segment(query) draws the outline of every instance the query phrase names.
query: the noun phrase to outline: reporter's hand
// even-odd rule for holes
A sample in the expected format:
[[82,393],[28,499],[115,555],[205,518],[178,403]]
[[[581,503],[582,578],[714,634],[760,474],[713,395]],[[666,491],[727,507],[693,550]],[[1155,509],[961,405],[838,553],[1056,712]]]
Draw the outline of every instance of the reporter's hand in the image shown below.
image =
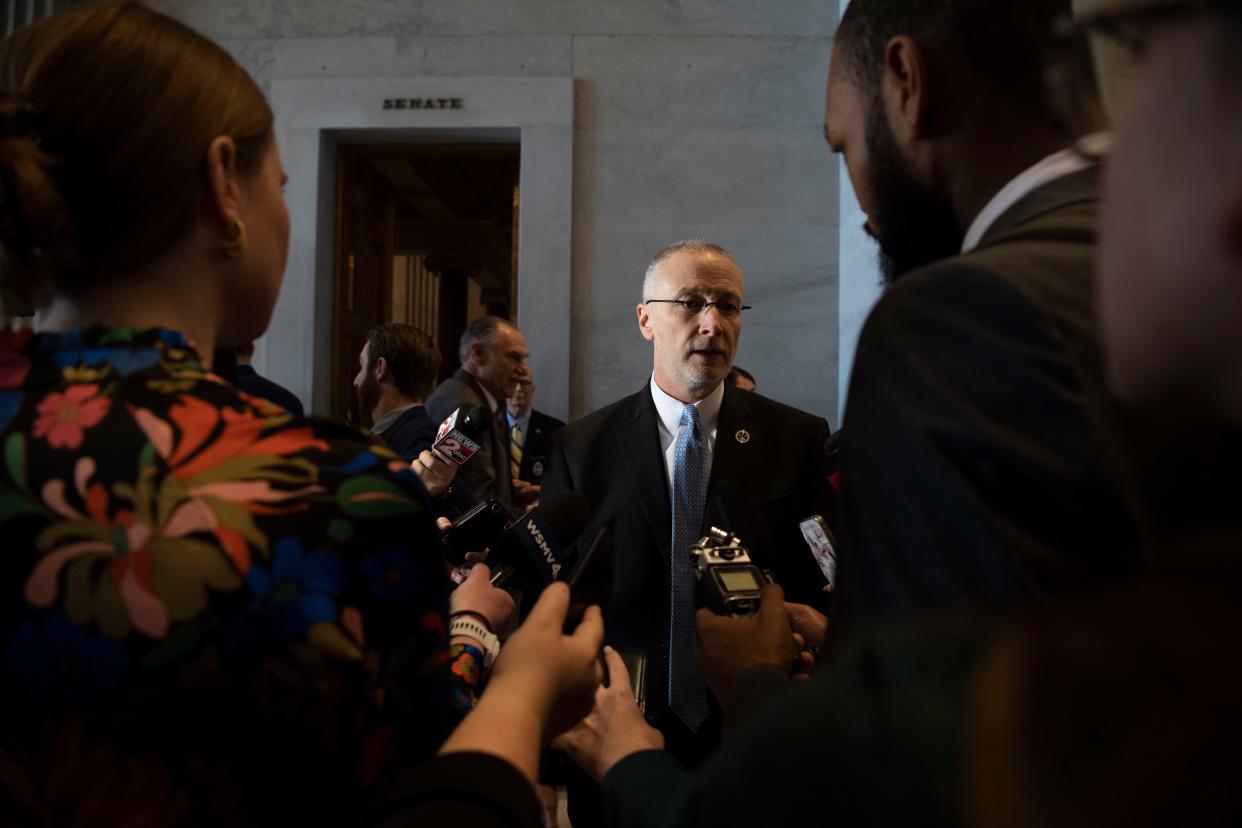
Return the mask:
[[437,497],[445,492],[451,484],[459,468],[456,464],[429,450],[424,450],[419,455],[410,465],[411,469],[421,481],[428,492],[433,497]]
[[441,755],[462,752],[481,752],[496,755],[521,771],[533,787],[538,781],[539,747],[546,737],[569,725],[588,712],[602,674],[596,657],[603,638],[603,621],[598,607],[591,606],[571,637],[561,633],[569,605],[569,588],[560,582],[547,587],[527,619],[503,647],[488,686],[472,712],[465,717],[439,750]]
[[513,704],[539,717],[545,738],[553,736],[571,726],[591,710],[594,690],[603,678],[597,657],[604,635],[602,615],[598,606],[590,606],[572,635],[564,635],[563,628],[570,601],[570,591],[564,583],[556,582],[546,587],[526,620],[505,644],[493,670],[486,694],[502,694]]
[[536,505],[541,491],[541,486],[529,483],[515,478],[511,478],[511,487],[514,504],[520,509],[524,510]]
[[694,657],[709,687],[722,707],[727,708],[731,702],[736,674],[742,669],[762,665],[775,666],[788,675],[803,661],[784,607],[783,591],[779,585],[772,583],[762,587],[760,610],[754,617],[744,618],[717,615],[706,609],[700,609],[696,615],[699,643]]
[[827,617],[808,605],[790,602],[784,602],[784,607],[792,629],[803,637],[806,647],[814,651],[821,650],[826,647],[829,621]]
[[490,571],[486,564],[475,564],[470,570],[466,578],[450,595],[450,613],[468,612],[480,615],[486,620],[492,632],[498,635],[506,630],[515,608],[514,600],[507,592],[490,584]]
[[594,706],[588,715],[553,741],[552,746],[565,752],[586,772],[599,782],[616,763],[633,753],[643,750],[664,748],[664,740],[661,733],[648,725],[638,707],[630,685],[630,678],[623,660],[615,650],[608,646],[604,652],[609,674],[609,686],[596,689]]

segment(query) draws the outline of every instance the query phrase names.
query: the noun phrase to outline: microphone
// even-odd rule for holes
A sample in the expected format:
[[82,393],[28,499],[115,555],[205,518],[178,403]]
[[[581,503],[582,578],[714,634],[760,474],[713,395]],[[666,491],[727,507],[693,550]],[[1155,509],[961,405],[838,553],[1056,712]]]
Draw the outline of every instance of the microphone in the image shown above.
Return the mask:
[[590,515],[589,505],[583,496],[576,492],[561,492],[547,498],[536,508],[528,512],[510,525],[505,534],[515,539],[522,553],[506,577],[494,576],[492,583],[498,585],[520,570],[533,575],[534,582],[540,589],[556,580],[564,580],[564,549],[575,542],[585,527]]
[[483,448],[480,441],[491,426],[490,412],[486,406],[480,405],[463,413],[464,407],[460,407],[452,412],[440,425],[432,445],[431,450],[440,456],[461,466]]
[[776,559],[774,545],[766,525],[740,483],[734,479],[724,478],[715,483],[709,496],[706,509],[707,525],[721,529],[736,535],[741,543],[749,550],[752,559],[761,567],[770,568]]

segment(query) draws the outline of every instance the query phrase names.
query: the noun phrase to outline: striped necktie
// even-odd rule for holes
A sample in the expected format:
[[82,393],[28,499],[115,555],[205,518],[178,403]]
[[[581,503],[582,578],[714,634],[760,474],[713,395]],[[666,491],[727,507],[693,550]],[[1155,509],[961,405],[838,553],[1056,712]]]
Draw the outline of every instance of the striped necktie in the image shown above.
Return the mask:
[[520,478],[520,472],[522,461],[522,453],[524,436],[521,429],[516,422],[510,430],[509,452],[510,456],[510,465],[511,477],[515,479]]

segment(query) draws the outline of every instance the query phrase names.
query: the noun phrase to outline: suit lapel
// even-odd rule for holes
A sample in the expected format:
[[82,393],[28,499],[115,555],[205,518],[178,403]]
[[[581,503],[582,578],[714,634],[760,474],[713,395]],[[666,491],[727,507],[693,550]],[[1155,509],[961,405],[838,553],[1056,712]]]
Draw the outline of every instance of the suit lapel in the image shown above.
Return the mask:
[[[512,502],[512,490],[510,478],[507,419],[504,414],[504,408],[502,404],[492,415],[491,442],[491,453],[497,494],[505,501]],[[481,404],[487,407],[487,397],[478,381],[468,372],[460,367],[454,375],[464,382],[477,396]]]
[[666,467],[660,449],[658,418],[649,387],[645,387],[633,399],[631,407],[617,434],[624,465],[658,548],[667,564],[669,558],[669,549],[671,542],[671,506]]
[[[750,418],[750,408],[743,393],[726,384],[717,424],[717,432],[713,452],[709,488],[709,498],[718,480],[731,479],[745,487],[748,480],[752,479],[754,455],[753,448],[756,429]],[[710,509],[705,507],[703,516],[706,521]]]
[[1092,165],[1080,171],[1066,175],[1037,188],[1020,199],[994,221],[980,240],[979,247],[983,248],[1005,240],[1015,235],[1023,235],[1023,230],[1044,217],[1075,204],[1096,204],[1099,199],[1100,165]]

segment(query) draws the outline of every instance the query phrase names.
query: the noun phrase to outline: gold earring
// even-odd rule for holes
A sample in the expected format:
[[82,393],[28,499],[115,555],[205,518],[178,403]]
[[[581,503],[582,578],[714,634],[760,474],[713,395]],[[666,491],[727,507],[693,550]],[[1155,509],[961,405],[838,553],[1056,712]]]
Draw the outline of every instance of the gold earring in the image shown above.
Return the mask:
[[247,236],[245,226],[239,217],[234,220],[236,230],[233,238],[225,238],[221,243],[222,249],[226,257],[233,258],[238,258],[246,248],[247,244]]

